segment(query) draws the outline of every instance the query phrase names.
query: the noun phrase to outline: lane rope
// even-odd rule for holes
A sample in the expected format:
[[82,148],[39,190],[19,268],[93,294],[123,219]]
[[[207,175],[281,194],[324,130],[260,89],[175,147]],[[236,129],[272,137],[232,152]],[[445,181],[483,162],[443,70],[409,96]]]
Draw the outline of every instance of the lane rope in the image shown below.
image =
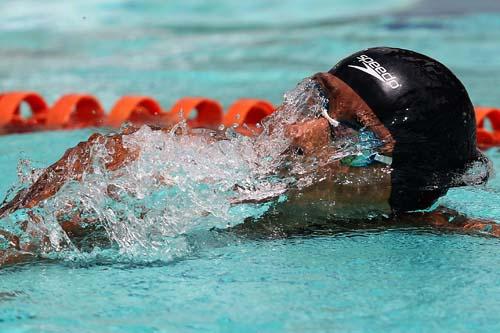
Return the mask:
[[[241,134],[250,135],[260,132],[260,121],[275,111],[273,104],[266,100],[247,98],[238,99],[229,106],[226,113],[219,101],[204,97],[184,97],[176,101],[168,110],[164,109],[156,99],[146,96],[127,95],[120,98],[114,105],[109,113],[106,112],[97,98],[90,94],[80,93],[67,94],[58,99],[51,108],[40,94],[30,91],[14,91],[12,92],[0,92],[0,133],[4,134],[63,129],[67,130],[91,127],[105,127],[118,128],[127,122],[137,125],[147,124],[157,126],[166,126],[179,122],[184,118],[190,127],[217,128],[222,125],[226,127],[235,127]],[[478,146],[482,149],[500,146],[500,109],[491,107],[476,107],[477,135]],[[31,115],[25,119],[21,113],[21,109],[24,104],[29,108]]]

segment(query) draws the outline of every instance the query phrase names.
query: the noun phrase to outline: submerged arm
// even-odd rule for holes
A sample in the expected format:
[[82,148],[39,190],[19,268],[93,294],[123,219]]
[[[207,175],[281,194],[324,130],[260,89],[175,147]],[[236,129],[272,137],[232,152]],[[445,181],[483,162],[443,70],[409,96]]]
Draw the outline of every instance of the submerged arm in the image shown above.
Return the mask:
[[416,225],[430,226],[440,230],[463,233],[480,234],[496,237],[500,237],[500,224],[493,221],[483,220],[485,219],[470,218],[453,210],[443,207],[439,207],[438,209],[432,212],[415,213],[402,215],[397,218],[401,221],[407,221],[412,222]]
[[[335,234],[348,233],[365,230],[374,230],[392,228],[430,228],[447,232],[467,234],[477,234],[487,236],[500,237],[500,224],[482,219],[470,218],[453,210],[443,207],[430,212],[417,212],[398,214],[393,214],[388,203],[388,198],[390,194],[390,174],[383,168],[358,168],[353,172],[345,173],[345,179],[341,179],[342,173],[335,174],[340,178],[331,178],[313,185],[305,189],[292,191],[287,193],[287,200],[279,203],[275,202],[269,211],[257,219],[249,218],[244,223],[231,228],[236,233],[257,238],[301,236],[315,234]],[[356,184],[356,180],[361,183]]]

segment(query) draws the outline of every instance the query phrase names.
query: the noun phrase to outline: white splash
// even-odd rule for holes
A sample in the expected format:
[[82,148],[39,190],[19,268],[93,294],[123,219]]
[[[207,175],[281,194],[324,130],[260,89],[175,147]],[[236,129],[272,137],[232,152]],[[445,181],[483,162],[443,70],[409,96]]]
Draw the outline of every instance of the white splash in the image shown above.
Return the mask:
[[[26,233],[44,240],[45,252],[76,248],[60,226],[61,217],[77,214],[90,225],[96,224],[102,227],[109,241],[117,246],[122,253],[155,253],[163,257],[174,256],[179,252],[185,252],[187,246],[178,236],[197,229],[222,228],[243,222],[246,217],[262,215],[270,206],[263,201],[274,200],[285,194],[290,187],[313,182],[315,164],[297,159],[290,161],[289,155],[290,141],[285,134],[286,126],[320,114],[324,111],[325,101],[313,81],[306,79],[291,91],[285,94],[283,103],[276,112],[264,121],[261,134],[254,138],[239,135],[231,128],[226,129],[224,140],[215,140],[213,131],[203,130],[196,134],[179,135],[179,131],[185,134],[189,131],[182,122],[169,133],[144,126],[134,133],[123,136],[123,142],[126,147],[136,149],[141,153],[135,161],[116,171],[108,171],[104,165],[110,156],[104,145],[94,145],[92,154],[93,172],[84,174],[82,180],[69,182],[54,196],[28,212],[18,213],[12,221],[28,220]],[[28,168],[25,161],[20,161],[20,187],[28,187],[41,172]],[[308,170],[306,182],[299,178],[304,174]]]

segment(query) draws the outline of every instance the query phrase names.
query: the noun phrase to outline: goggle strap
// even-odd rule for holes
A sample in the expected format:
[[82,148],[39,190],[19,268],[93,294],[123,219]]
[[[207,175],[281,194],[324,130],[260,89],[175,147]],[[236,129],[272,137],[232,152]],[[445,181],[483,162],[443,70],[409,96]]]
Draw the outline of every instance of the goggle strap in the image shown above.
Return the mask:
[[321,112],[321,114],[324,118],[328,120],[328,121],[332,127],[337,127],[341,124],[340,123],[331,117],[329,115],[326,109],[323,109]]
[[[369,157],[373,160],[390,166],[392,163],[392,157],[387,156],[376,153]],[[337,127],[341,124],[338,121],[329,116],[329,115],[326,109],[321,110],[321,114],[329,123],[332,127]]]

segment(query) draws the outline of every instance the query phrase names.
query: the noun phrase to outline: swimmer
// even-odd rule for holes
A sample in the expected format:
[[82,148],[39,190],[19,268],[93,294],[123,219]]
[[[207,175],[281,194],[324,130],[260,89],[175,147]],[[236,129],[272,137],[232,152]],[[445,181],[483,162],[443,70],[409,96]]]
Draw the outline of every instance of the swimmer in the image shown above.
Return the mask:
[[[286,201],[271,197],[248,200],[252,202],[269,201],[273,207],[261,217],[230,228],[236,232],[279,235],[305,234],[319,229],[340,230],[386,226],[429,226],[445,230],[485,233],[500,237],[500,226],[492,222],[470,219],[451,210],[432,206],[452,187],[483,184],[489,177],[488,160],[476,147],[474,110],[465,88],[450,70],[435,60],[412,51],[393,48],[379,47],[364,50],[347,57],[327,72],[314,75],[309,82],[322,97],[324,108],[292,124],[273,123],[273,115],[266,121],[271,132],[281,126],[291,144],[286,153],[291,160],[309,159],[321,167],[315,169],[315,183],[290,189],[286,193]],[[21,209],[33,209],[55,194],[69,181],[85,182],[83,175],[93,172],[94,146],[101,145],[107,148],[105,163],[106,170],[115,171],[135,161],[141,153],[139,148],[124,146],[124,136],[134,133],[138,129],[128,128],[119,134],[105,135],[94,134],[87,140],[68,150],[61,159],[46,169],[30,187],[19,192],[15,197],[0,208],[0,219]],[[40,245],[22,244],[17,236],[2,230],[0,234],[11,246],[0,253],[0,264],[18,262],[30,257]],[[70,237],[78,237],[89,231],[83,226],[83,217],[76,213],[59,217],[61,226]],[[354,154],[337,155],[346,139],[355,137],[365,146]],[[210,136],[210,140],[224,140],[225,136],[219,132],[194,130],[186,135],[197,136]],[[472,178],[469,172],[475,168],[482,170]],[[169,133],[171,128],[155,129]],[[37,217],[30,214],[31,219],[36,221]],[[233,204],[246,202],[236,200]]]
[[[431,208],[452,187],[484,184],[489,176],[489,161],[476,147],[476,128],[474,108],[463,85],[449,69],[435,60],[412,51],[394,48],[380,47],[360,51],[342,60],[328,72],[315,74],[313,78],[328,101],[328,113],[318,118],[290,126],[289,133],[295,146],[302,154],[328,157],[333,153],[326,148],[329,142],[340,140],[346,131],[372,132],[380,141],[376,147],[360,158],[341,160],[334,166],[326,170],[324,180],[299,191],[289,191],[287,200],[262,218],[260,225],[251,220],[236,228],[245,228],[249,233],[275,234],[279,231],[285,236],[297,233],[317,232],[321,229],[334,230],[352,230],[353,224],[357,229],[397,226],[425,226],[465,232],[481,232],[500,237],[500,225],[481,220],[471,219],[452,210],[441,207]],[[477,175],[469,175],[474,168]],[[336,223],[323,223],[332,219]],[[361,179],[363,184],[355,183]]]

